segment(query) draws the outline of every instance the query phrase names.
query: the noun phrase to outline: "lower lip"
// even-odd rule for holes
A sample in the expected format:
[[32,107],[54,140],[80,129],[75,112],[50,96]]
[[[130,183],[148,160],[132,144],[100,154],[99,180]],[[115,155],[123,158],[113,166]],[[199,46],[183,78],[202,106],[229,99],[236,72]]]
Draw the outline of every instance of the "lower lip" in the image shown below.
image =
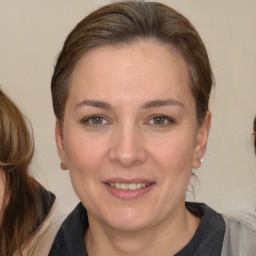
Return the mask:
[[153,188],[154,184],[152,184],[146,187],[134,190],[124,190],[118,189],[109,185],[109,184],[104,183],[104,184],[110,193],[116,197],[122,199],[136,199],[141,197],[147,193]]

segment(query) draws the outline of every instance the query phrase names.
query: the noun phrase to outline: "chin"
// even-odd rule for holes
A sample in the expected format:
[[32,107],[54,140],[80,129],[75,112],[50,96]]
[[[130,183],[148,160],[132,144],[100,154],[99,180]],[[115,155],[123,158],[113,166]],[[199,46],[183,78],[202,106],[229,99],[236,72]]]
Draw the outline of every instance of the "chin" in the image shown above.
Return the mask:
[[117,230],[121,232],[138,232],[144,229],[148,226],[147,224],[143,222],[139,223],[134,223],[134,221],[130,222],[123,220],[123,221],[112,223],[110,223],[110,227],[113,229]]
[[126,232],[133,232],[142,230],[146,228],[151,223],[149,214],[145,212],[141,211],[131,211],[131,208],[127,211],[115,212],[114,214],[110,214],[108,219],[106,219],[106,221],[111,228],[121,231]]

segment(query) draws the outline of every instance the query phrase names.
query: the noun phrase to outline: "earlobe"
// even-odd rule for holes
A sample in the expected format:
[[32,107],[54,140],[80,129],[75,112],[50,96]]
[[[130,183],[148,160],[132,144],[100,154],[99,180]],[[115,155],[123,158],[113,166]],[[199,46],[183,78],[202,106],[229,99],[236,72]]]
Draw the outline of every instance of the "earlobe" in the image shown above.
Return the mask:
[[63,136],[61,130],[60,124],[58,120],[56,120],[55,133],[56,144],[57,148],[58,154],[61,160],[61,169],[63,170],[67,170],[68,168],[68,167],[65,154],[65,149],[64,145]]
[[63,162],[61,162],[61,166],[60,164],[62,170],[68,170],[68,166]]
[[203,124],[200,127],[197,133],[196,147],[195,148],[193,164],[193,168],[196,169],[200,167],[202,162],[201,160],[203,157],[205,153],[207,146],[207,142],[210,129],[211,125],[211,112],[208,110],[205,117]]

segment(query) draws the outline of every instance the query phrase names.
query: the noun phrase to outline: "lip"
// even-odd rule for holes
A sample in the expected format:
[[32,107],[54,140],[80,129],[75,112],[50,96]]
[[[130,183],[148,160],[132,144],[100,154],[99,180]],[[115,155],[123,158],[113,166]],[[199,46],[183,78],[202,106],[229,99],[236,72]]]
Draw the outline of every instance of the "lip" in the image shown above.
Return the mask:
[[[132,179],[116,178],[110,178],[112,179],[105,180],[103,183],[104,185],[107,189],[110,194],[120,199],[132,200],[137,199],[145,195],[146,194],[154,187],[155,183],[155,182],[152,181],[147,179],[136,178]],[[110,185],[112,183],[123,183],[127,184],[134,183],[144,183],[149,185],[147,187],[143,187],[135,190],[123,190],[115,188]]]
[[151,180],[142,178],[137,178],[127,179],[123,178],[119,177],[121,178],[111,178],[103,181],[103,183],[109,183],[107,184],[114,183],[127,183],[125,184],[134,183],[139,183],[154,184],[155,182]]

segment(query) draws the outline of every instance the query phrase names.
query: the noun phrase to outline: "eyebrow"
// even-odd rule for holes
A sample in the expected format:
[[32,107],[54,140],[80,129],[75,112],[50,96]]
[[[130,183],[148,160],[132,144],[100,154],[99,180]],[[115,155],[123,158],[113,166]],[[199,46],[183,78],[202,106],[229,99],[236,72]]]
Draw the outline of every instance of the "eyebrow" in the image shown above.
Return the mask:
[[177,106],[184,107],[184,105],[180,102],[176,100],[172,99],[168,99],[164,100],[156,100],[148,102],[142,105],[142,108],[146,109],[150,108],[166,106]]
[[105,109],[110,109],[111,107],[112,106],[108,103],[102,101],[88,100],[83,100],[82,102],[78,103],[75,107],[75,108],[79,108],[83,106],[89,106]]
[[[184,107],[184,105],[180,102],[176,100],[172,99],[168,99],[164,100],[155,100],[144,103],[142,106],[143,109],[153,108],[157,107],[168,106],[177,106]],[[105,109],[111,109],[112,107],[112,105],[108,103],[103,101],[91,100],[83,100],[82,102],[78,103],[75,107],[75,108],[79,108],[83,106],[90,106]]]

